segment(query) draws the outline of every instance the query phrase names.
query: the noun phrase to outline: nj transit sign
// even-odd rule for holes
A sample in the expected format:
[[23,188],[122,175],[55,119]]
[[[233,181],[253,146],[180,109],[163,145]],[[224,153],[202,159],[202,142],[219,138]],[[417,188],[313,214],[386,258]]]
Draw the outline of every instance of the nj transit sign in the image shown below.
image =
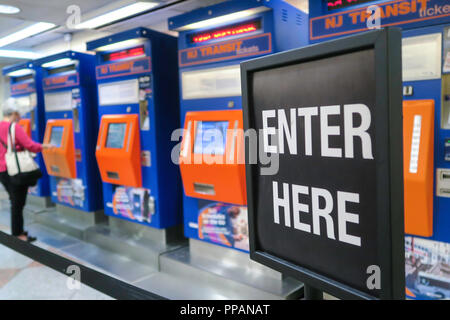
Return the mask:
[[[255,130],[260,138],[258,154],[269,154],[278,160],[278,171],[272,174],[265,174],[263,169],[268,166],[261,161],[246,164],[247,190],[251,259],[296,278],[307,285],[329,293],[340,298],[383,299],[404,299],[405,288],[404,259],[402,120],[401,29],[375,31],[252,60],[242,63],[244,126],[248,133]],[[246,155],[246,159],[256,159],[252,144]]]
[[11,87],[11,93],[12,95],[16,95],[30,93],[35,92],[35,84],[34,80],[29,81],[16,84],[12,84]]
[[[397,0],[393,1],[388,1],[381,3],[374,3],[379,7],[380,11],[381,27],[394,26],[423,22],[436,19],[444,19],[450,17],[450,2],[447,0]],[[310,40],[317,40],[340,36],[368,30],[367,21],[372,16],[372,12],[366,12],[369,5],[364,7],[311,18],[310,21]]]
[[179,51],[179,63],[180,67],[185,67],[195,65],[217,62],[260,55],[267,54],[272,52],[272,37],[270,33],[263,34],[236,40],[220,42],[215,44],[191,48]]

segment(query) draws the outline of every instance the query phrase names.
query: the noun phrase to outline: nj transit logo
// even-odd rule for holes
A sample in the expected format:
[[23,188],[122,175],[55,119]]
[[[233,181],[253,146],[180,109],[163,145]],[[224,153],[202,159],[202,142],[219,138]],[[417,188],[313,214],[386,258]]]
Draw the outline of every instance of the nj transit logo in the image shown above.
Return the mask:
[[75,74],[59,76],[46,77],[43,80],[44,89],[54,89],[58,88],[69,87],[79,85],[79,77],[78,73],[75,73]]
[[[394,26],[447,17],[450,16],[450,5],[448,0],[396,0],[383,3],[377,4],[380,10],[381,22],[381,27]],[[367,6],[357,9],[349,10],[310,19],[310,39],[315,40],[344,35],[368,30],[367,21],[371,16],[371,12],[367,10]]]
[[272,52],[272,42],[270,33],[234,40],[230,41],[226,41],[204,46],[186,49],[179,52],[179,66],[184,67],[194,65],[223,61],[252,56],[267,54]]
[[144,58],[127,61],[113,63],[102,65],[96,67],[96,73],[97,79],[111,78],[136,74],[151,72],[151,57],[146,57]]
[[14,94],[19,94],[30,93],[35,91],[35,85],[34,81],[30,82],[27,82],[15,84],[11,85],[11,93]]

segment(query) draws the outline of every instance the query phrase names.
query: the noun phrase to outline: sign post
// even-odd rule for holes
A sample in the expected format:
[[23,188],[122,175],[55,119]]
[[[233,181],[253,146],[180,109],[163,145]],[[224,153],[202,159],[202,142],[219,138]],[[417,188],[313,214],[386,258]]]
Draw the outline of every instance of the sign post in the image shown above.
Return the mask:
[[[249,143],[258,144],[259,154],[271,158],[271,163],[250,160],[256,156],[248,153],[246,165],[251,259],[305,282],[305,294],[312,298],[320,298],[322,290],[342,299],[404,299],[405,286],[404,261],[403,185],[401,32],[396,28],[376,31],[257,59],[241,63],[245,130],[256,130],[258,139]],[[277,170],[265,170],[269,165]]]

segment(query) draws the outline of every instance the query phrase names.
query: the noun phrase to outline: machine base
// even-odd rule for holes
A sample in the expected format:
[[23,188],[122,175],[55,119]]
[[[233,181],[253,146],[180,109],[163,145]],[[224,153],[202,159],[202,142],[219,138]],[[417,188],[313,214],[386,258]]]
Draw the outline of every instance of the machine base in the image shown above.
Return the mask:
[[303,296],[303,284],[294,279],[282,276],[282,274],[250,260],[248,254],[196,240],[190,239],[190,246],[163,254],[160,259],[161,267],[161,272],[137,283],[136,285],[171,299],[211,299],[256,300],[298,299]]
[[86,231],[86,241],[94,244],[97,246],[151,267],[156,270],[159,270],[160,262],[160,255],[164,253],[181,247],[185,242],[183,235],[182,226],[177,226],[166,229],[157,229],[115,218],[110,218],[109,225],[105,224],[101,224],[90,228]]
[[54,230],[40,224],[35,223],[30,225],[28,229],[32,235],[37,237],[38,241],[33,244],[51,252],[72,260],[77,263],[84,265],[98,271],[132,284],[134,282],[150,275],[155,271],[148,267],[121,256],[95,246],[84,241]]
[[43,212],[35,216],[34,220],[38,223],[49,227],[66,234],[70,235],[79,239],[85,239],[85,234],[87,229],[97,224],[102,223],[107,221],[107,217],[102,211],[92,212],[87,212],[56,204],[56,210],[54,210]]
[[46,208],[50,208],[55,206],[55,202],[52,202],[51,197],[41,197],[30,195],[27,196],[27,200],[26,207],[30,209],[28,210],[42,211],[46,209]]
[[31,221],[35,221],[35,215],[38,214],[45,212],[54,210],[55,204],[52,202],[50,197],[41,197],[30,195],[27,196],[27,201],[24,210],[24,215]]

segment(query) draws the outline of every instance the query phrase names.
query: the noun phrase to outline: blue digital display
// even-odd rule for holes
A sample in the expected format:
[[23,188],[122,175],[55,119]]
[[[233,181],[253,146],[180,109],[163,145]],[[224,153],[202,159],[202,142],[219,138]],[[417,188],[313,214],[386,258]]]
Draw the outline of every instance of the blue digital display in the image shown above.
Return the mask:
[[227,121],[218,121],[214,122],[210,121],[203,121],[201,122],[197,122],[197,127],[195,140],[194,147],[194,153],[199,154],[222,155],[225,153],[226,139],[229,122]]
[[124,144],[125,133],[127,124],[125,123],[111,123],[108,127],[108,131],[106,143],[106,148],[121,149],[123,148]]
[[56,127],[52,127],[52,129],[50,139],[50,144],[58,148],[62,147],[61,146],[64,129],[64,127],[58,126],[54,126]]

